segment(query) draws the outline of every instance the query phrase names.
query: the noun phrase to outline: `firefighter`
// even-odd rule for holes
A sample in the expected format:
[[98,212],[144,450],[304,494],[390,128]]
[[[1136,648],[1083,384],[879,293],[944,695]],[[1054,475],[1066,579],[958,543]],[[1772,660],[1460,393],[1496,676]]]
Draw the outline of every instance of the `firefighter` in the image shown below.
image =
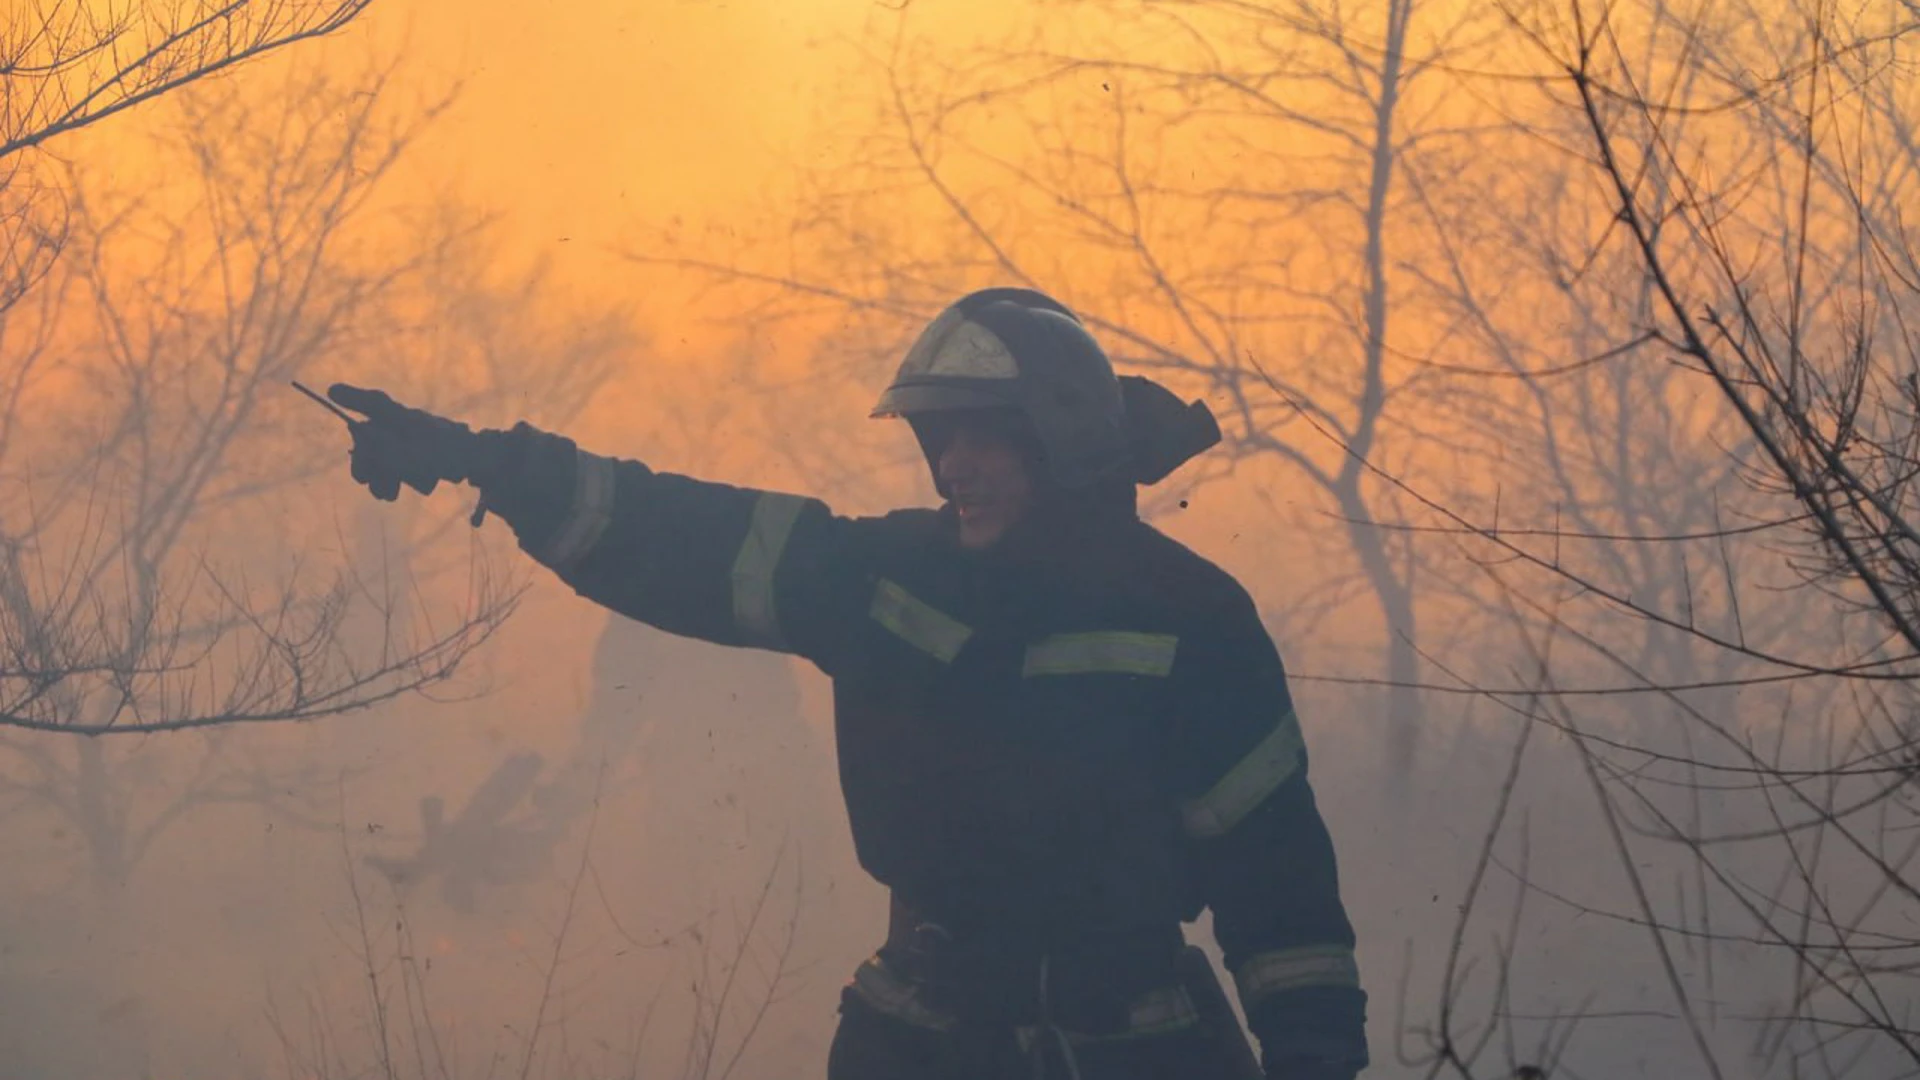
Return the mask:
[[[335,385],[331,399],[366,418],[353,425],[352,476],[384,501],[446,481],[472,483],[525,549],[582,596],[660,629],[721,644],[790,651],[832,679],[841,784],[858,861],[893,897],[886,940],[847,985],[826,1071],[831,1080],[994,1080],[998,1078],[1351,1080],[1368,1062],[1353,933],[1339,896],[1334,851],[1308,784],[1308,759],[1280,659],[1247,593],[1231,576],[1139,520],[1135,493],[1219,439],[1210,413],[1139,377],[1117,378],[1105,353],[1073,312],[1040,292],[999,287],[964,296],[930,323],[907,353],[873,415],[905,418],[922,447],[944,505],[868,518],[838,517],[818,500],[706,482],[599,455],[528,425],[483,431],[398,404],[380,391]],[[1259,1065],[1202,953],[1185,945],[1181,926],[1206,912],[1260,1051]]]

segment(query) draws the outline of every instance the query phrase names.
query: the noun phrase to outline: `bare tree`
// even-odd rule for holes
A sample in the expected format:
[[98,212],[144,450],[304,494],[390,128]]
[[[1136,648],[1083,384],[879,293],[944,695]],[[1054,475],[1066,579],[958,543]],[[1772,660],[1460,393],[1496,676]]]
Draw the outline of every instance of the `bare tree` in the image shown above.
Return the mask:
[[362,13],[372,0],[114,0],[101,4],[72,0],[28,0],[10,11],[0,42],[0,164],[14,155],[281,48],[337,31]]
[[26,0],[10,9],[0,31],[0,313],[21,299],[50,268],[65,239],[64,202],[57,184],[37,172],[30,153],[56,139],[282,48],[331,33],[360,15],[372,0],[85,0]]
[[[1424,329],[1397,330],[1432,318],[1434,295],[1400,268],[1429,244],[1429,221],[1404,189],[1403,172],[1464,131],[1444,106],[1445,65],[1485,44],[1478,22],[1446,13],[1427,26],[1416,0],[1361,5],[1125,0],[1052,4],[1051,33],[1011,48],[953,56],[909,33],[906,18],[862,46],[876,75],[879,109],[852,132],[855,165],[837,162],[806,190],[790,228],[788,265],[640,256],[776,292],[789,316],[839,308],[860,318],[820,350],[837,372],[871,386],[922,322],[958,292],[987,283],[1018,283],[1061,294],[1104,338],[1121,364],[1212,400],[1228,444],[1147,505],[1148,514],[1168,511],[1198,488],[1252,466],[1278,479],[1265,490],[1274,531],[1309,549],[1335,536],[1328,572],[1289,588],[1288,605],[1271,613],[1293,640],[1309,635],[1356,593],[1379,608],[1387,692],[1386,769],[1405,777],[1420,746],[1416,535],[1377,526],[1399,520],[1395,491],[1371,467],[1404,473],[1435,447],[1413,414],[1432,372],[1420,364],[1442,340]],[[1276,497],[1304,484],[1311,498]]]
[[[1407,1059],[1432,1071],[1472,1076],[1489,1044],[1530,1024],[1616,1023],[1628,1018],[1592,996],[1550,1016],[1516,1007],[1520,908],[1527,898],[1602,927],[1632,950],[1658,1006],[1634,1020],[1684,1063],[1661,1066],[1698,1075],[1909,1075],[1920,1062],[1910,1009],[1915,883],[1913,541],[1909,512],[1915,443],[1914,256],[1904,217],[1915,193],[1913,52],[1920,19],[1902,7],[1590,5],[1577,2],[1508,6],[1530,61],[1503,77],[1540,92],[1524,133],[1563,161],[1552,203],[1562,230],[1534,218],[1523,299],[1551,321],[1564,313],[1538,301],[1555,290],[1605,311],[1597,350],[1520,363],[1515,334],[1488,326],[1482,342],[1537,402],[1547,448],[1616,431],[1617,457],[1651,464],[1686,447],[1696,478],[1672,470],[1613,491],[1573,482],[1553,502],[1494,517],[1426,504],[1447,529],[1468,537],[1523,641],[1528,681],[1496,687],[1471,674],[1450,673],[1523,726],[1500,807],[1516,787],[1528,732],[1547,730],[1567,755],[1528,766],[1557,792],[1583,791],[1614,879],[1605,883],[1526,863],[1526,839],[1490,830],[1479,867],[1511,878],[1518,892],[1495,950],[1488,1013],[1463,1021],[1464,971],[1450,958],[1425,1051]],[[1659,395],[1640,399],[1631,425],[1596,425],[1567,386],[1608,368]],[[1485,265],[1450,277],[1479,316],[1488,314]],[[1548,1038],[1533,1067],[1592,1068]]]
[[[1565,15],[1558,6],[1513,12],[1511,26],[1555,62],[1474,72],[1498,51],[1443,37],[1425,71],[1480,109],[1454,105],[1384,175],[1407,181],[1394,212],[1421,227],[1380,233],[1393,299],[1427,325],[1399,341],[1370,332],[1365,289],[1344,310],[1347,342],[1376,342],[1396,399],[1447,408],[1370,445],[1341,397],[1311,372],[1244,362],[1226,389],[1242,453],[1283,422],[1337,447],[1376,505],[1434,518],[1471,559],[1427,574],[1505,619],[1518,652],[1487,657],[1491,670],[1435,670],[1569,752],[1529,773],[1603,850],[1616,878],[1561,890],[1489,846],[1481,868],[1516,878],[1515,926],[1527,896],[1622,929],[1620,963],[1655,985],[1674,1050],[1709,1075],[1728,1071],[1729,1043],[1757,1030],[1723,994],[1765,1011],[1756,1057],[1771,1067],[1846,1075],[1849,1055],[1907,1054],[1906,949],[1894,920],[1912,898],[1904,789],[1911,769],[1905,616],[1903,499],[1911,454],[1910,264],[1898,207],[1911,194],[1911,87],[1903,81],[1908,14],[1881,10],[1850,25],[1831,9],[1690,11],[1616,6]],[[1259,354],[1314,287],[1249,272],[1329,262],[1284,259],[1282,217],[1232,216],[1189,176],[1237,175],[1152,118],[1178,114],[1188,129],[1248,115],[1203,95],[1191,113],[1142,97],[1150,89],[1207,85],[1231,64],[1174,68],[1192,81],[1165,83],[1164,41],[1201,41],[1219,53],[1272,48],[1265,78],[1317,87],[1279,98],[1286,121],[1337,137],[1351,123],[1310,50],[1329,25],[1348,33],[1338,66],[1367,73],[1411,50],[1353,30],[1353,11],[1235,4],[1232,15],[1275,14],[1274,32],[1228,34],[1199,17],[1176,21],[1142,51],[1033,48],[986,61],[883,48],[892,136],[863,178],[807,205],[802,238],[839,276],[708,268],[874,314],[907,329],[960,286],[986,279],[1095,281],[1071,302],[1094,315],[1136,367],[1221,379],[1215,355]],[[1427,453],[1458,463],[1452,425],[1487,428],[1514,465],[1469,521],[1457,503],[1463,490],[1417,459]],[[1526,988],[1500,977],[1489,1025],[1463,1037],[1451,962],[1435,1044],[1413,1062],[1437,1072],[1487,1067],[1469,1044],[1516,1020]],[[1311,163],[1295,163],[1287,183],[1237,188],[1246,204],[1351,206],[1370,184],[1319,181]],[[1514,1075],[1558,1062],[1583,1004],[1547,1018],[1535,1053],[1508,1053]],[[1192,196],[1236,231],[1214,262],[1193,253],[1212,218],[1174,213],[1175,195]],[[1260,163],[1292,150],[1318,163],[1323,143],[1218,141]],[[1376,538],[1384,514],[1334,508]],[[1073,110],[1087,98],[1109,103],[1103,129]],[[1517,667],[1532,676],[1495,685],[1487,676]],[[929,207],[945,213],[952,229],[926,228]]]
[[[1779,548],[1811,587],[1853,616],[1836,636],[1796,642],[1774,658],[1816,680],[1844,679],[1826,746],[1806,755],[1767,754],[1746,763],[1764,792],[1769,820],[1747,833],[1766,838],[1785,879],[1770,895],[1728,849],[1726,830],[1677,821],[1617,769],[1606,773],[1655,839],[1680,845],[1706,865],[1731,911],[1760,943],[1792,960],[1789,987],[1761,1044],[1767,1055],[1839,1076],[1861,1059],[1920,1064],[1920,1040],[1901,1000],[1905,969],[1920,942],[1904,926],[1915,892],[1908,762],[1913,758],[1916,563],[1910,504],[1916,441],[1916,350],[1908,322],[1920,277],[1903,216],[1918,179],[1910,151],[1916,114],[1905,64],[1920,28],[1916,13],[1891,7],[1846,11],[1825,5],[1688,17],[1657,6],[1627,18],[1572,5],[1557,21],[1549,52],[1585,124],[1595,173],[1620,219],[1619,238],[1653,285],[1649,327],[1719,395],[1759,448],[1748,480],[1798,510],[1790,527],[1806,539]],[[1724,111],[1718,122],[1674,123],[1675,105]],[[1670,205],[1658,219],[1646,211],[1656,188]],[[1719,163],[1745,150],[1745,167],[1729,173]],[[1625,62],[1630,54],[1653,54],[1654,64]]]
[[188,104],[178,149],[200,188],[188,209],[177,212],[78,192],[68,309],[48,313],[67,340],[60,362],[30,394],[40,421],[5,449],[12,478],[3,609],[9,663],[0,678],[0,714],[11,727],[85,734],[163,731],[228,723],[304,719],[368,705],[446,677],[504,614],[503,597],[476,592],[464,617],[418,643],[396,638],[368,664],[351,662],[335,634],[352,591],[349,580],[315,586],[303,576],[272,572],[222,536],[298,508],[259,501],[327,467],[326,440],[315,439],[314,408],[286,388],[314,362],[358,348],[374,298],[410,268],[367,260],[345,231],[407,142],[405,129],[382,129],[378,90],[288,83],[283,115],[252,113],[240,88],[229,86]]
[[512,591],[491,582],[481,561],[466,595],[399,622],[391,608],[348,626],[371,592],[349,569],[304,570],[299,530],[327,527],[298,497],[298,484],[334,467],[341,432],[286,385],[316,362],[363,355],[387,292],[414,267],[366,259],[352,231],[416,123],[388,119],[379,89],[288,77],[276,108],[262,111],[231,83],[185,97],[171,157],[194,182],[177,207],[164,204],[179,188],[126,198],[77,174],[68,260],[48,283],[64,303],[33,306],[61,353],[22,393],[26,415],[4,448],[6,560],[0,579],[0,725],[11,760],[0,776],[0,790],[53,813],[84,842],[92,882],[111,897],[159,837],[195,808],[229,801],[263,805],[313,825],[314,765],[279,763],[218,734],[196,740],[186,772],[160,767],[167,754],[143,743],[115,752],[99,736],[311,719],[366,707],[450,678],[511,610]]

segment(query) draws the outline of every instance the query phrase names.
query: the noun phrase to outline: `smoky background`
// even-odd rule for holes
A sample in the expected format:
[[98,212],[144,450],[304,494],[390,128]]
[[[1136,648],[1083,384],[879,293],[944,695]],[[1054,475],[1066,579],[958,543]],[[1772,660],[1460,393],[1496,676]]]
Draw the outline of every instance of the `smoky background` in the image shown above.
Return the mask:
[[470,492],[375,505],[344,476],[345,432],[286,383],[360,382],[481,426],[531,422],[666,470],[823,496],[845,514],[931,501],[923,463],[902,429],[861,419],[912,334],[955,294],[993,282],[1046,288],[1083,313],[1120,364],[1212,405],[1226,443],[1144,496],[1150,519],[1246,582],[1288,662],[1359,942],[1377,1076],[1898,1076],[1912,1073],[1915,625],[1913,258],[1915,11],[1901,4],[1044,2],[517,8],[416,3],[77,4],[32,0],[8,9],[0,183],[0,1075],[28,1077],[781,1077],[819,1072],[841,981],[881,935],[885,898],[854,866],[835,787],[827,686],[785,658],[679,641],[591,608],[526,561],[498,521],[469,529]]

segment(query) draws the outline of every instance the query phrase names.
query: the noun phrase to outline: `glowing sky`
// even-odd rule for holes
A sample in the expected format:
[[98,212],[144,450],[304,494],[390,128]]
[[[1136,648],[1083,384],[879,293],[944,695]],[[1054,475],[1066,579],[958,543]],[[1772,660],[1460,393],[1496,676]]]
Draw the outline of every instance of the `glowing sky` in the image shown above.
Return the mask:
[[[406,81],[422,89],[462,81],[459,102],[423,145],[428,161],[415,163],[425,176],[457,182],[464,197],[508,212],[516,230],[543,245],[610,243],[638,223],[726,215],[728,208],[776,191],[787,163],[832,152],[812,120],[821,100],[858,60],[847,39],[892,13],[870,0],[593,0],[547,5],[508,0],[378,0],[359,26],[325,45],[330,62],[361,63],[369,44],[404,53]],[[911,14],[919,31],[988,32],[994,10],[1019,21],[1024,4],[917,2]]]

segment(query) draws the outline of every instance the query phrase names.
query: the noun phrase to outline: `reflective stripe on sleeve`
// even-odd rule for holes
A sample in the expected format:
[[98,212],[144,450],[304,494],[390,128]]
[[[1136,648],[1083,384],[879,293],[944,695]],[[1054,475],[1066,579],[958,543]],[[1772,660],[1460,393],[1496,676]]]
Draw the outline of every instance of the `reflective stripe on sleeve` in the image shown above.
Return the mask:
[[1023,667],[1024,677],[1105,673],[1165,677],[1171,672],[1178,643],[1178,637],[1165,634],[1114,631],[1076,633],[1052,635],[1030,646],[1026,652]]
[[775,574],[795,521],[807,500],[796,496],[764,492],[755,502],[749,527],[732,568],[733,608],[736,627],[749,644],[776,646],[783,644],[775,600]]
[[551,541],[545,562],[554,567],[564,567],[584,557],[598,542],[610,524],[616,485],[615,462],[611,459],[576,449],[575,470],[575,490],[571,510]]
[[1187,834],[1196,838],[1218,837],[1230,831],[1298,771],[1305,743],[1295,714],[1290,708],[1270,733],[1205,793],[1181,807]]
[[1243,1006],[1265,995],[1288,990],[1315,987],[1359,987],[1359,974],[1352,948],[1329,944],[1256,953],[1243,962],[1234,975]]
[[870,610],[871,617],[904,641],[943,663],[951,663],[971,636],[970,628],[918,599],[894,582],[882,579],[878,584]]

